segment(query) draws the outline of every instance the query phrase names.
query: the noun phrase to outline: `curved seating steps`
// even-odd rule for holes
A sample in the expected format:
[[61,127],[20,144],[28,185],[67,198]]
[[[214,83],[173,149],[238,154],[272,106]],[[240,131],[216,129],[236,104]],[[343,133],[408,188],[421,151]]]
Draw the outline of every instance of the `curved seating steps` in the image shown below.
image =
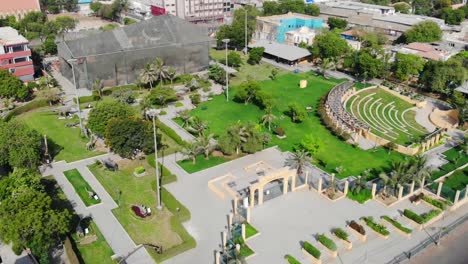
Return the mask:
[[[404,117],[407,112],[412,109],[407,109],[399,115],[399,111],[395,109],[394,101],[384,105],[381,101],[381,98],[373,98],[375,92],[362,97],[358,95],[351,99],[350,110],[351,113],[355,118],[364,120],[370,127],[383,134],[391,138],[395,138],[393,135],[397,136],[401,133],[412,135],[409,129],[417,131],[421,133],[427,133],[408,123]],[[357,114],[355,111],[355,104],[357,103],[356,110],[357,108]],[[400,130],[400,133],[395,132]]]

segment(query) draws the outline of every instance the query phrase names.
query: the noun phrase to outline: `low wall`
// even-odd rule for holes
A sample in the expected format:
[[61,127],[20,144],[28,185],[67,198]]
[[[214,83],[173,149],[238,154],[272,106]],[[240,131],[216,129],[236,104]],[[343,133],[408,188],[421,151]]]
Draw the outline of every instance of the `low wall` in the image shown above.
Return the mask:
[[436,126],[444,128],[455,128],[458,126],[459,120],[459,114],[458,110],[446,110],[434,109],[429,116],[429,120]]

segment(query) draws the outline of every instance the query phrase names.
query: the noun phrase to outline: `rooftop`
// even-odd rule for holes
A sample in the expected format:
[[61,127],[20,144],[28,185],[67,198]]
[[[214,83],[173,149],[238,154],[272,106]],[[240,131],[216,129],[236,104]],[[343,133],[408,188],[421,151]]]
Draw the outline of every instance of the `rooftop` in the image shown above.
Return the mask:
[[417,15],[396,13],[392,15],[376,15],[372,18],[375,20],[378,20],[406,25],[407,25],[411,26],[423,21],[427,21],[428,20],[436,22],[439,26],[443,26],[444,24],[444,20],[432,17]]
[[328,6],[333,7],[344,9],[355,10],[374,9],[383,10],[394,10],[394,8],[389,6],[376,5],[357,2],[345,1],[339,1],[335,2],[328,2],[320,3],[320,4]]
[[257,21],[258,20],[275,23],[281,23],[281,20],[285,19],[289,19],[298,18],[306,20],[315,20],[322,19],[317,17],[316,17],[298,13],[294,13],[290,12],[286,14],[285,14],[261,17],[257,17]]
[[444,61],[448,59],[453,54],[445,50],[441,50],[440,48],[436,48],[433,46],[429,44],[423,43],[411,43],[407,45],[394,48],[393,51],[400,53],[407,54],[412,54],[426,59],[438,61]]
[[295,30],[289,31],[285,33],[287,34],[304,34],[314,35],[316,34],[316,30],[303,26],[305,27],[301,27]]
[[1,0],[0,9],[0,14],[4,13],[6,14],[10,14],[15,13],[18,11],[32,11],[30,10],[40,11],[40,9],[39,0]]
[[17,30],[10,27],[0,27],[0,45],[12,45],[22,43],[28,43],[28,41],[26,38],[19,34]]
[[186,45],[211,41],[206,32],[201,28],[172,15],[162,15],[134,24],[117,28],[111,31],[103,32],[95,32],[88,36],[79,35],[74,39],[66,40],[58,45],[65,45],[74,58],[103,54],[115,53],[130,50],[138,50],[163,46]]
[[301,48],[294,46],[279,43],[266,40],[261,40],[249,45],[248,48],[261,47],[265,47],[265,53],[290,61],[294,61],[306,57],[310,55],[310,53],[307,49]]

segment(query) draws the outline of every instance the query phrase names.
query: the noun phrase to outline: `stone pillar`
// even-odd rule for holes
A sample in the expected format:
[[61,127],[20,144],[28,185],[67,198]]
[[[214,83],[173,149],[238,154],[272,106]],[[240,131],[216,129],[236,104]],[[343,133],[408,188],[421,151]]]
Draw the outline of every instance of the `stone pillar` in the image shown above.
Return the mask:
[[289,178],[285,177],[283,179],[283,194],[284,196],[287,192],[288,188],[288,179]]
[[435,137],[433,137],[429,140],[431,140],[431,145],[434,146],[435,144]]
[[374,183],[372,184],[372,188],[371,195],[372,193],[372,198],[374,198],[376,194],[376,190],[377,186],[376,183]]
[[215,255],[215,264],[220,264],[220,253],[217,251]]
[[466,199],[468,196],[468,185],[467,183],[465,190],[465,194],[464,198]]
[[344,194],[345,196],[348,192],[349,186],[349,182],[347,179],[345,182],[344,190]]
[[455,195],[454,204],[457,204],[459,201],[460,194],[460,190],[457,190]]
[[262,205],[263,203],[263,198],[264,194],[263,187],[260,187],[258,190],[258,205]]
[[322,192],[322,180],[323,182],[322,177],[320,177],[318,183],[317,191],[320,193]]
[[255,197],[255,190],[257,189],[250,188],[250,194],[249,207],[252,208],[254,207]]
[[443,183],[441,180],[438,184],[437,193],[436,192],[437,197],[440,197],[441,192],[443,184]]
[[228,216],[228,232],[231,232],[231,228],[233,223],[233,215],[231,212]]
[[401,200],[403,195],[403,186],[399,186],[398,199],[399,200]]
[[441,135],[439,132],[437,135],[436,133],[435,140],[437,142],[441,141],[440,140]]
[[237,214],[238,200],[236,197],[233,201],[233,205],[234,209],[233,207],[233,213],[236,214]]
[[295,191],[296,187],[296,179],[298,175],[294,174],[293,176],[292,174],[291,183],[291,190],[292,192]]
[[425,181],[425,177],[423,177],[421,183],[420,190],[422,191],[424,189]]
[[240,251],[240,244],[236,244],[236,252],[239,253]]
[[246,229],[245,224],[242,224],[241,227],[241,234],[243,239],[245,240],[246,238]]
[[251,210],[252,209],[248,208],[246,210],[246,220],[249,224],[250,223],[251,217]]
[[412,181],[410,189],[410,194],[413,194],[414,193],[415,181]]
[[224,252],[227,242],[227,235],[226,231],[223,231],[222,234],[222,244],[223,250]]
[[[305,179],[305,183],[304,184],[308,185],[308,179],[309,171],[306,171]],[[468,191],[468,188],[467,189]]]

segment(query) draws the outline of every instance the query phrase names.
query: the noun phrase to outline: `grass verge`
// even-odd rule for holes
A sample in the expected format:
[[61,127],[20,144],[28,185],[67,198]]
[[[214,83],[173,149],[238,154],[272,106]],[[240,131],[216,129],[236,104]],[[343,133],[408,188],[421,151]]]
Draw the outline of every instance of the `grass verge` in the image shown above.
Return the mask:
[[64,174],[68,180],[73,186],[75,190],[79,196],[86,206],[88,206],[100,203],[100,199],[96,200],[94,198],[90,197],[90,193],[94,192],[90,186],[84,179],[77,169],[71,169],[73,170],[64,171]]

